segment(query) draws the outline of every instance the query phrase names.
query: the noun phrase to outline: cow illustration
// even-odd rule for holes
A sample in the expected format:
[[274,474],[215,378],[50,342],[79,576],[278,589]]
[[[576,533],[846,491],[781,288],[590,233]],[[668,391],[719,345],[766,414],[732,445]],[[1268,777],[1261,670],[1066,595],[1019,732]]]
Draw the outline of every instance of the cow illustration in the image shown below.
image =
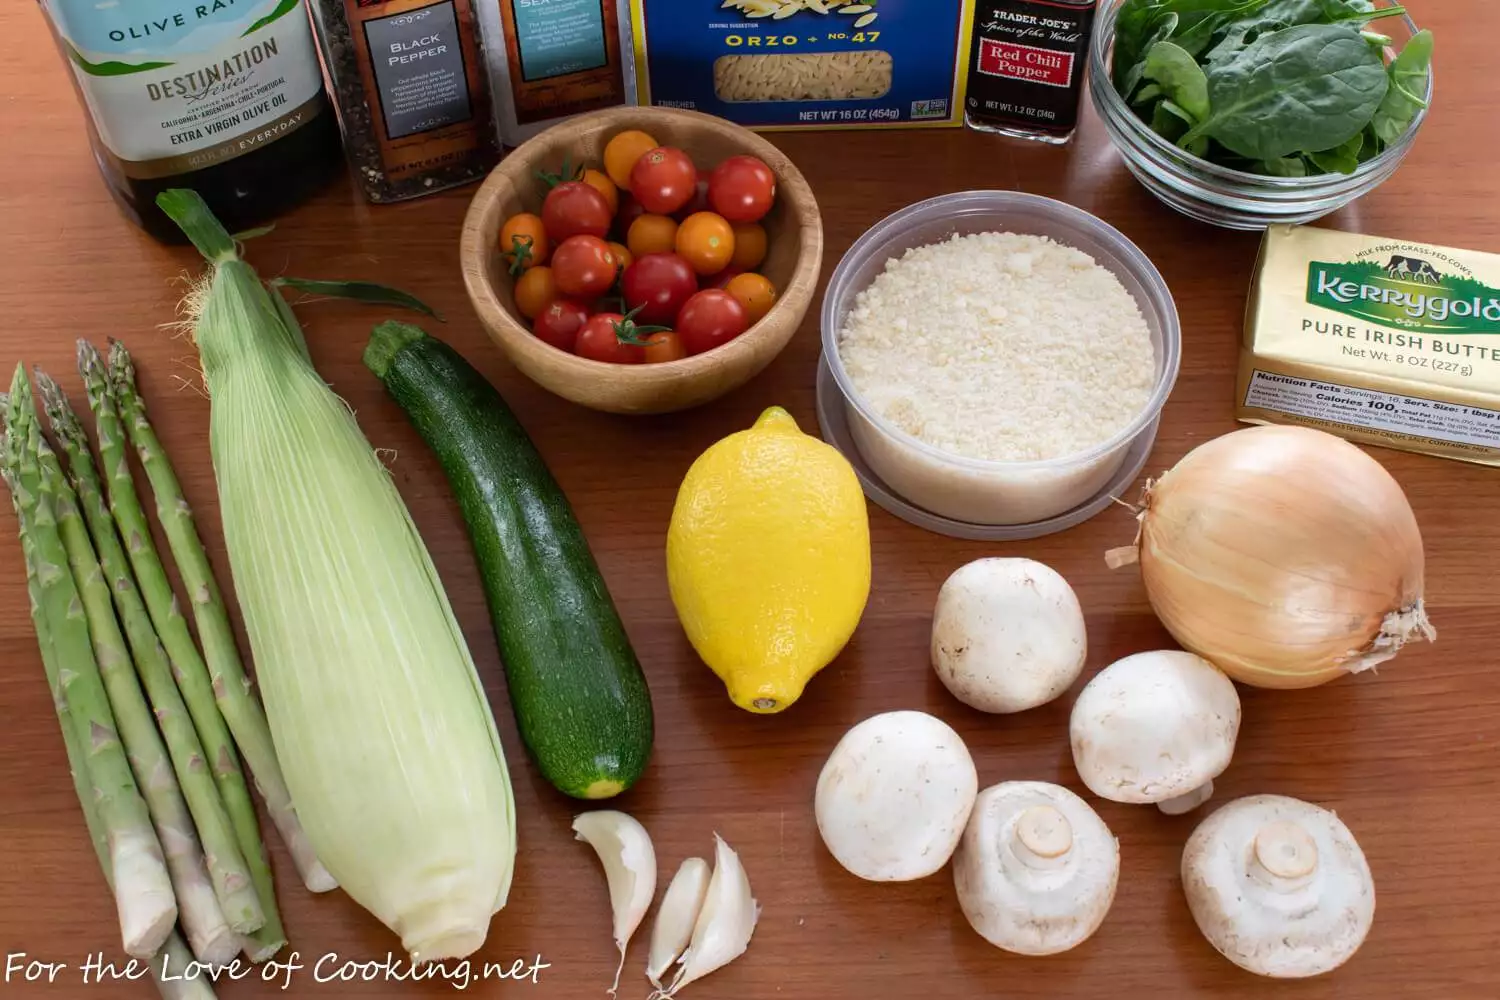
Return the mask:
[[1394,280],[1403,280],[1434,284],[1439,283],[1441,277],[1428,261],[1417,258],[1396,255],[1392,257],[1386,267],[1388,277]]

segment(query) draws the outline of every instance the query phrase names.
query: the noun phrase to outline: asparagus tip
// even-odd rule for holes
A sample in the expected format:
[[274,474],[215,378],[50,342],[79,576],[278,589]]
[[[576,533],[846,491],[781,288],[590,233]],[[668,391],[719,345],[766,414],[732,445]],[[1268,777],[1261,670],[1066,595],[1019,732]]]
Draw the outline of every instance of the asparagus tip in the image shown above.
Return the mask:
[[101,370],[103,366],[103,361],[99,352],[91,342],[80,337],[77,341],[77,358],[79,370],[87,376],[88,372]]

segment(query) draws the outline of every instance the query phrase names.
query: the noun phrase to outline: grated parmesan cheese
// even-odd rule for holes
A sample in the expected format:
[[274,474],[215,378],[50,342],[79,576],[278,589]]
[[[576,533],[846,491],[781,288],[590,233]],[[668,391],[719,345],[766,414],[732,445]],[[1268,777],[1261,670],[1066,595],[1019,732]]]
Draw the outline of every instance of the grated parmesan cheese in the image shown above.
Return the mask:
[[993,232],[961,236],[911,249],[887,262],[884,271],[856,297],[839,337],[839,356],[858,395],[871,409],[899,429],[943,452],[992,462],[1059,459],[1088,450],[1123,430],[1147,405],[1156,381],[1155,351],[1139,306],[1115,275],[1081,251],[1040,236]]

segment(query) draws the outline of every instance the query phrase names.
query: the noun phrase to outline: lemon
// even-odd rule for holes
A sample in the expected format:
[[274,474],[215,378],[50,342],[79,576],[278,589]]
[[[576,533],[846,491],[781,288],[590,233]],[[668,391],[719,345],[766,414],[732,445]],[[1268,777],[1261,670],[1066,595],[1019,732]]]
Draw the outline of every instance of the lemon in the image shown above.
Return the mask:
[[868,518],[863,494],[853,469],[836,449],[802,432],[786,410],[772,406],[751,427],[713,444],[690,468],[679,491],[668,532],[667,564],[670,593],[688,638],[704,662],[723,680],[733,703],[759,714],[779,712],[797,700],[808,681],[843,649],[857,625],[868,598],[871,569]]

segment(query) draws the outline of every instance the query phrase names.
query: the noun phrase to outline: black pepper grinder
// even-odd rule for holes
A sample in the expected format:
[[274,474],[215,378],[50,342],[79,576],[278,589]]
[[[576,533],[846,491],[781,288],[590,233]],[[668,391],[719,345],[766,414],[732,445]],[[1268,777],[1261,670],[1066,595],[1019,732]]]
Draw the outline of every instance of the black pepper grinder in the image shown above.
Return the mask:
[[1068,142],[1076,128],[1096,0],[978,0],[975,9],[968,77],[965,123],[973,129],[1057,144]]

